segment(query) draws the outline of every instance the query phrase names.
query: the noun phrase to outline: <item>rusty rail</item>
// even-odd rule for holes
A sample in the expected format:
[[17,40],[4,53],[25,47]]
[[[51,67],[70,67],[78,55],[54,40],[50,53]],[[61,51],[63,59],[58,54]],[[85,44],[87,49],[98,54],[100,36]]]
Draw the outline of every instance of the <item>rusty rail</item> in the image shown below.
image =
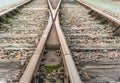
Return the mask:
[[61,46],[61,47],[63,54],[64,65],[66,70],[67,70],[66,73],[67,71],[66,75],[70,78],[70,82],[73,83],[81,83],[81,80],[78,74],[78,72],[75,65],[73,60],[72,57],[72,56],[69,49],[67,44],[66,41],[65,37],[60,26],[59,17],[59,10],[61,2],[61,0],[59,0],[59,1],[58,5],[56,9],[53,9],[53,8],[49,0],[47,0],[50,10],[52,14],[53,20],[55,20],[55,24],[57,32]]
[[59,0],[59,1],[58,5],[56,9],[53,9],[52,5],[51,4],[50,0],[47,0],[50,10],[51,11],[53,20],[55,20],[56,16],[61,4],[61,0]]
[[108,21],[109,20],[113,22],[116,27],[120,26],[120,20],[116,19],[116,18],[109,15],[91,6],[79,0],[74,0],[77,2],[89,9],[99,14],[100,15],[105,17],[105,19],[106,17]]
[[78,76],[78,72],[75,65],[70,51],[68,46],[66,42],[66,39],[62,30],[60,26],[59,17],[59,13],[58,11],[55,22],[56,28],[60,42],[62,51],[63,53],[63,57],[65,61],[65,67],[67,68],[69,76],[68,76],[70,79],[70,83],[82,83],[79,74]]
[[31,83],[34,77],[35,79],[36,75],[35,76],[37,69],[38,71],[38,69],[40,62],[41,59],[43,54],[43,49],[44,51],[46,41],[48,37],[50,31],[53,23],[53,19],[55,19],[57,12],[57,10],[58,8],[59,10],[60,4],[61,3],[60,1],[58,6],[57,9],[54,10],[53,9],[49,0],[47,0],[48,2],[49,8],[50,6],[49,15],[49,19],[48,24],[41,38],[40,37],[40,41],[37,47],[34,52],[33,56],[31,58],[29,63],[22,76],[19,82],[20,83]]
[[39,63],[42,56],[43,50],[45,46],[46,41],[50,31],[52,24],[53,21],[52,20],[51,14],[49,11],[49,19],[48,24],[41,38],[40,37],[40,42],[39,42],[37,47],[34,52],[33,56],[32,56],[28,65],[19,83],[31,83],[32,80],[34,76],[34,73],[38,70],[34,70],[38,67],[39,67]]
[[63,58],[62,56],[64,63],[64,67],[65,67],[67,71],[66,71],[67,73],[66,74],[68,79],[68,83],[82,83],[80,78],[78,74],[78,72],[75,65],[73,60],[72,57],[71,53],[66,42],[65,36],[64,35],[60,26],[59,17],[59,10],[61,2],[61,0],[60,0],[56,9],[53,9],[51,4],[49,0],[47,0],[49,7],[50,11],[49,12],[49,19],[48,24],[43,34],[37,47],[32,57],[31,58],[29,63],[19,83],[31,83],[33,79],[34,79],[36,75],[36,71],[37,71],[42,57],[43,49],[44,51],[46,41],[50,31],[53,23],[55,23],[56,28],[60,43],[61,47],[61,50],[63,54]]

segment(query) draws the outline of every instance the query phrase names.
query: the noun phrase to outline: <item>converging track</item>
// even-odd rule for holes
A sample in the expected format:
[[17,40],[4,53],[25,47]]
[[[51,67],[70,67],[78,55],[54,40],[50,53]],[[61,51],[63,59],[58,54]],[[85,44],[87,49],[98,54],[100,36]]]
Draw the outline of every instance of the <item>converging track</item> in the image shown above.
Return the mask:
[[[25,83],[36,82],[36,81],[40,82],[44,79],[37,78],[41,75],[40,73],[42,73],[43,76],[43,71],[42,71],[40,67],[39,69],[39,65],[41,65],[42,57],[46,55],[48,57],[45,51],[43,50],[46,49],[47,51],[48,54],[49,52],[49,56],[53,57],[50,54],[57,51],[57,53],[60,53],[61,58],[62,58],[64,69],[62,70],[65,70],[60,72],[62,73],[63,71],[63,77],[61,82],[70,83],[68,82],[75,83],[81,83],[81,81],[77,71],[74,63],[70,52],[68,47],[63,33],[60,26],[59,19],[59,11],[60,11],[59,9],[61,4],[61,0],[58,1],[58,6],[54,5],[55,2],[53,2],[49,0],[47,0],[50,9],[49,10],[49,19],[48,24],[45,31],[44,32],[36,49],[26,69],[20,81],[20,83]],[[53,5],[51,4],[52,2],[53,4]],[[40,75],[37,74],[39,73]],[[57,38],[56,36],[57,34]],[[60,50],[58,51],[56,50]]]
[[113,83],[120,82],[120,76],[119,78],[120,69],[119,71],[120,65],[120,36],[119,38],[120,32],[120,21],[111,16],[84,3],[79,0],[73,1],[75,0],[28,0],[24,1],[18,5],[5,11],[0,13],[0,71],[0,80],[3,80],[3,82],[14,83]]

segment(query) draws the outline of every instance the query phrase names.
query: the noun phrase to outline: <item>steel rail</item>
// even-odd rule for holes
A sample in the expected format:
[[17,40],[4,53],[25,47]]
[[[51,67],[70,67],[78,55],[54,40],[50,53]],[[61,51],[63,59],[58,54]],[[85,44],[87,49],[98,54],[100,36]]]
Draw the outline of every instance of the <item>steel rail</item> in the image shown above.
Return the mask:
[[53,9],[52,5],[50,1],[51,0],[47,0],[50,10],[51,11],[53,20],[55,20],[56,16],[61,4],[61,0],[59,0],[59,2],[56,8],[57,9]]
[[60,25],[59,18],[59,13],[58,11],[55,22],[56,28],[60,42],[62,51],[63,51],[63,55],[67,69],[69,74],[70,82],[73,83],[82,83],[82,82],[79,75],[78,76],[78,72],[75,65],[70,51],[68,46],[66,42],[66,39]]
[[2,16],[18,8],[30,2],[31,1],[33,0],[24,0],[24,1],[13,7],[6,10],[2,12],[0,12],[0,16]]
[[49,19],[48,24],[43,34],[42,35],[41,39],[40,37],[40,42],[39,42],[37,47],[34,52],[33,56],[32,56],[28,65],[24,73],[23,72],[23,76],[21,78],[19,83],[31,83],[31,82],[33,78],[34,74],[36,71],[35,69],[38,67],[39,67],[40,58],[42,57],[43,50],[45,46],[46,41],[52,26],[52,22],[53,23],[51,14],[49,11]]
[[73,60],[72,57],[72,56],[69,49],[67,44],[66,41],[65,37],[61,29],[59,19],[59,10],[61,2],[61,0],[60,0],[56,9],[53,9],[53,8],[50,1],[48,0],[47,0],[50,10],[53,16],[53,20],[55,21],[55,24],[57,32],[61,46],[62,52],[63,50],[63,55],[64,65],[67,71],[66,72],[70,75],[68,75],[70,78],[70,82],[73,83],[82,83],[80,78],[78,74],[78,72],[75,65]]
[[107,20],[111,20],[115,25],[116,27],[120,26],[120,20],[116,19],[116,18],[109,15],[91,6],[79,0],[75,0],[75,1],[88,8],[91,10],[92,10],[97,13],[107,18]]
[[68,74],[69,79],[70,77],[70,82],[73,83],[82,83],[77,71],[76,67],[72,58],[72,56],[69,49],[67,44],[66,41],[65,37],[61,29],[59,19],[59,10],[61,2],[61,0],[59,2],[57,7],[55,8],[57,9],[53,9],[51,4],[49,0],[47,0],[48,2],[48,3],[50,10],[49,14],[50,14],[49,20],[48,22],[48,26],[47,26],[45,31],[42,36],[38,45],[32,57],[31,58],[29,63],[23,74],[23,76],[21,78],[19,83],[31,83],[31,82],[34,77],[37,70],[35,69],[38,69],[41,57],[42,57],[43,49],[44,51],[46,41],[50,31],[52,27],[52,25],[55,21],[55,24],[57,32],[61,46],[61,50],[63,53],[64,65],[67,70]]
[[48,24],[41,38],[40,37],[40,41],[35,51],[34,52],[33,56],[31,58],[29,63],[22,76],[19,82],[20,83],[31,83],[33,78],[34,78],[36,72],[39,66],[40,60],[42,57],[43,49],[44,51],[46,41],[48,37],[50,31],[52,27],[53,21],[53,19],[55,19],[57,12],[60,6],[61,2],[60,1],[56,9],[54,11],[51,5],[50,1],[48,1],[48,4],[50,8],[49,13],[49,19]]
[[65,68],[67,71],[66,72],[70,75],[68,75],[70,79],[70,82],[73,83],[82,83],[80,78],[78,74],[78,72],[75,65],[73,60],[72,57],[72,56],[69,49],[67,44],[66,41],[65,37],[61,29],[59,19],[59,9],[61,4],[61,0],[59,0],[59,1],[58,5],[56,9],[53,9],[53,8],[50,1],[48,0],[47,0],[50,10],[52,14],[53,19],[55,22],[55,24],[57,32],[61,46],[62,51],[63,53],[63,57],[62,57],[64,61],[64,64]]

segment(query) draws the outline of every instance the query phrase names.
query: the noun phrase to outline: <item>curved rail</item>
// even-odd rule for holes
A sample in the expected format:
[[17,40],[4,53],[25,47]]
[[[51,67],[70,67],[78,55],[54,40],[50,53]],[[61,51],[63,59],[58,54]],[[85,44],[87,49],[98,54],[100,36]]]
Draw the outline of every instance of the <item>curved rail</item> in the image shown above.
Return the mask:
[[33,79],[34,75],[37,70],[34,70],[38,68],[36,67],[39,67],[39,63],[42,56],[43,50],[45,46],[46,41],[50,31],[52,24],[53,21],[52,20],[51,14],[49,11],[49,19],[48,24],[41,38],[40,37],[40,42],[39,42],[37,47],[35,51],[34,52],[33,56],[32,56],[28,65],[19,83],[31,83],[32,79]]
[[51,11],[53,20],[55,20],[56,16],[61,4],[61,0],[59,0],[59,1],[58,5],[56,9],[53,9],[52,5],[51,4],[50,0],[47,0],[50,10]]
[[36,72],[38,71],[39,66],[42,56],[43,51],[45,47],[45,44],[51,29],[53,23],[55,22],[55,24],[56,28],[60,43],[61,47],[61,50],[63,54],[63,58],[62,56],[64,62],[64,66],[66,70],[67,74],[66,72],[66,75],[68,79],[68,83],[69,83],[69,79],[70,81],[70,83],[82,83],[80,78],[78,74],[78,72],[76,68],[73,60],[72,57],[71,53],[66,42],[65,36],[64,35],[60,26],[59,17],[59,10],[61,2],[61,0],[59,2],[57,7],[55,8],[57,9],[53,9],[51,4],[49,0],[47,0],[50,10],[49,13],[49,19],[48,24],[43,34],[37,47],[32,57],[31,58],[29,63],[22,77],[21,78],[19,83],[31,83],[35,76],[36,76]]
[[78,76],[78,72],[75,65],[71,54],[68,46],[66,42],[65,36],[64,35],[60,26],[59,17],[59,13],[58,11],[55,22],[56,28],[60,42],[62,51],[63,51],[63,57],[65,61],[65,65],[67,68],[70,80],[70,83],[82,83],[82,82],[79,75]]
[[108,21],[109,21],[109,20],[113,22],[116,27],[120,26],[120,20],[117,19],[99,10],[83,2],[79,0],[74,0],[76,1],[82,5],[95,12],[102,16],[106,17]]
[[59,0],[59,1],[58,5],[56,9],[53,9],[53,8],[49,0],[47,0],[47,1],[49,5],[49,7],[53,17],[53,20],[55,20],[55,24],[57,32],[61,46],[62,52],[63,52],[63,56],[64,64],[65,68],[67,71],[66,75],[70,78],[70,82],[73,83],[81,83],[81,80],[78,74],[78,72],[75,65],[73,60],[72,57],[72,56],[69,49],[67,44],[66,41],[65,37],[60,26],[59,17],[59,10],[61,2],[61,0]]

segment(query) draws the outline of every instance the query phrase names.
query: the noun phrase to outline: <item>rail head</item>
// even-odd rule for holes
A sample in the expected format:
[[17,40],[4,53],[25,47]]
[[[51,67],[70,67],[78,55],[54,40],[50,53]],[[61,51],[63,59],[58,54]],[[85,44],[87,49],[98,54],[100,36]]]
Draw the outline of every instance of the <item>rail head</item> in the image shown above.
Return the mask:
[[59,11],[58,11],[55,22],[56,28],[60,42],[63,53],[63,54],[65,61],[67,69],[69,74],[70,82],[73,83],[82,83],[82,82],[78,73],[77,69],[75,65],[71,54],[68,46],[64,35],[62,30],[60,26],[59,17]]
[[116,18],[105,13],[100,10],[97,9],[79,0],[74,0],[79,3],[80,3],[80,4],[85,6],[89,8],[88,9],[92,10],[97,13],[101,15],[102,16],[103,16],[109,20],[110,20],[114,23],[116,27],[120,26],[120,20],[116,19]]
[[56,8],[57,9],[53,9],[52,5],[50,1],[51,0],[47,0],[48,5],[51,13],[52,13],[52,17],[54,21],[56,18],[57,13],[60,7],[62,0],[59,0],[59,2]]
[[38,66],[40,61],[40,57],[42,56],[43,50],[48,36],[51,29],[52,23],[53,23],[50,11],[49,13],[49,17],[48,24],[43,34],[40,39],[40,42],[39,42],[37,47],[34,52],[34,53],[31,58],[28,65],[23,74],[19,82],[20,83],[31,83],[32,80],[37,66]]

